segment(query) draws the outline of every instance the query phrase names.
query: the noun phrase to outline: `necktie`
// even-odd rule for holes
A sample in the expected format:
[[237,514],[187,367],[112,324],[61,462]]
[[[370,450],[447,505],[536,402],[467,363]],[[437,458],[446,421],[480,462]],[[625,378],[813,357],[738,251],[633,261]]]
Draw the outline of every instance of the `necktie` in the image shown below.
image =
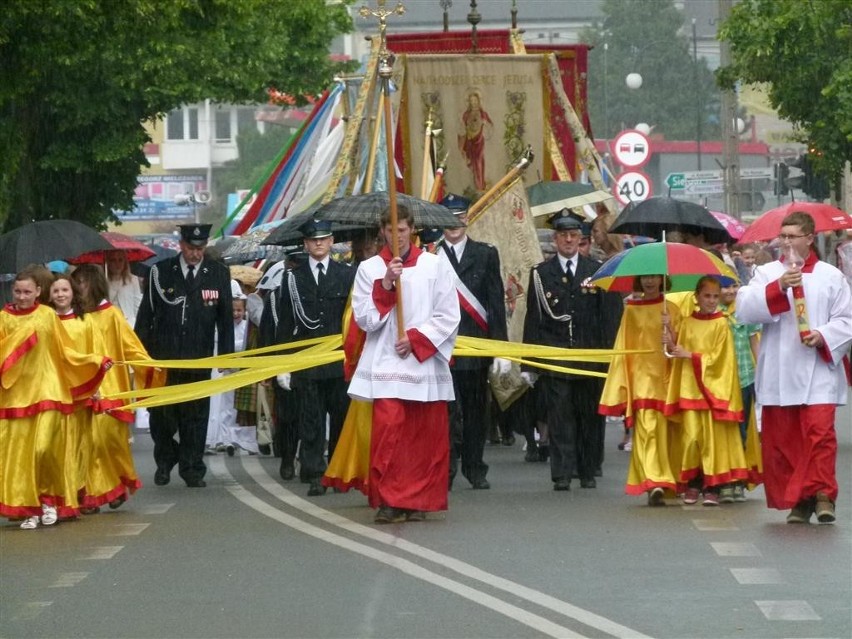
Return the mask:
[[188,265],[187,267],[186,282],[189,287],[194,283],[195,273],[194,274],[195,269],[195,265]]
[[573,277],[574,273],[574,264],[572,260],[568,260],[566,263],[566,273],[569,277]]
[[316,269],[317,267],[317,282],[318,286],[324,282],[325,276],[324,266],[323,263],[318,263]]

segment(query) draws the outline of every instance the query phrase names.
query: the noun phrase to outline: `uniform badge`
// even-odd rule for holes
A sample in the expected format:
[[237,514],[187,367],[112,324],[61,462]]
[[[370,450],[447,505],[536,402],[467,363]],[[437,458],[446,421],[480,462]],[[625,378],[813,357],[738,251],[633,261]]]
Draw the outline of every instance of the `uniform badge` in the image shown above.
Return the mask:
[[202,289],[201,293],[203,302],[207,306],[213,306],[217,303],[219,296],[219,291],[215,289]]

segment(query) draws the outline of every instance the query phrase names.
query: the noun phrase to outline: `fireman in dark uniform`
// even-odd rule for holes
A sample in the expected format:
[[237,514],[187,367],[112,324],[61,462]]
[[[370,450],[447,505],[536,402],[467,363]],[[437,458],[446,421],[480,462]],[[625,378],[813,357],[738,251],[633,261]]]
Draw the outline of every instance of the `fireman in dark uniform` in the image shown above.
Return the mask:
[[[278,296],[276,343],[283,343],[299,341],[317,337],[341,334],[343,317],[355,276],[355,269],[330,259],[333,240],[330,222],[311,220],[301,227],[308,260],[284,274]],[[278,376],[278,385],[287,390],[292,389],[300,446],[300,478],[310,484],[308,496],[324,495],[326,489],[320,482],[327,465],[323,455],[325,446],[326,414],[329,418],[328,454],[330,459],[339,437],[349,404],[342,361]],[[282,457],[282,469],[286,460]]]
[[[591,285],[589,281],[601,263],[579,254],[579,246],[582,236],[581,223],[564,209],[551,218],[557,254],[531,270],[527,299],[527,313],[524,325],[524,342],[567,348],[612,348],[622,312],[621,295],[608,293]],[[541,370],[537,383],[543,400],[549,436],[551,475],[555,490],[570,490],[571,477],[576,473],[583,488],[596,487],[595,473],[600,459],[600,432],[604,418],[596,413],[602,385],[596,378],[586,376]],[[605,371],[607,366],[566,361],[562,364],[574,368]],[[524,376],[534,384],[539,369],[525,368]]]
[[[224,264],[204,258],[211,224],[188,224],[180,226],[180,254],[158,262],[152,267],[137,317],[135,331],[153,359],[197,359],[213,356],[218,329],[218,354],[228,354],[234,351],[234,331],[231,287],[229,270]],[[169,484],[171,469],[178,464],[180,476],[189,487],[205,487],[206,466],[203,461],[209,410],[209,397],[150,409],[150,430],[154,445],[154,456],[157,467],[154,478],[155,485]],[[209,369],[169,369],[166,383],[171,385],[195,382],[211,378]]]
[[[503,340],[508,340],[503,285],[498,250],[493,246],[467,237],[466,227],[446,229],[436,251],[448,259],[460,280],[459,299],[462,312],[458,335]],[[488,384],[489,364],[505,372],[511,364],[506,360],[485,358],[460,357],[454,359],[451,371],[456,399],[450,405],[451,452],[450,486],[458,469],[458,459],[461,458],[461,473],[475,489],[487,489],[491,486],[486,478],[488,466],[483,459],[484,448],[490,424],[488,405],[491,399]],[[466,198],[451,193],[440,202],[452,211],[465,224],[470,203]]]

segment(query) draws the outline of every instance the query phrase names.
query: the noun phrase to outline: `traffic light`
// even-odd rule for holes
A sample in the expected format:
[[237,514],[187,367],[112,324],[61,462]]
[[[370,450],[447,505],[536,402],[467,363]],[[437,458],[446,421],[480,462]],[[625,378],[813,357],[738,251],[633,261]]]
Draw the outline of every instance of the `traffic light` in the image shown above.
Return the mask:
[[[810,169],[810,165],[807,156],[802,154],[790,161],[787,170],[788,176],[786,180],[786,184],[788,191],[781,194],[786,194],[791,189],[799,189],[807,192],[808,177]],[[789,178],[790,167],[800,169],[800,173]]]
[[814,166],[809,157],[823,155],[816,148],[811,147],[805,157],[807,166],[805,183],[803,187],[804,192],[814,200],[818,201],[822,201],[829,197],[830,191],[827,179],[814,170]]
[[784,162],[781,162],[774,165],[774,176],[775,180],[774,189],[774,194],[780,196],[789,194],[789,186],[788,182],[790,170],[788,165]]

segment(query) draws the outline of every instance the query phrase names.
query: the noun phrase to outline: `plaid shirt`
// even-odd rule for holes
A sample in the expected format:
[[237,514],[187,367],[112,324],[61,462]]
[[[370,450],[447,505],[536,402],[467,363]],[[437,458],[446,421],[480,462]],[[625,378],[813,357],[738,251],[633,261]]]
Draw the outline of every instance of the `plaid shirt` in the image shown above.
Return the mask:
[[755,364],[750,342],[750,337],[759,333],[761,328],[761,324],[742,324],[735,318],[733,305],[729,306],[720,303],[720,309],[726,317],[732,332],[741,388],[745,388],[754,383],[755,375]]

